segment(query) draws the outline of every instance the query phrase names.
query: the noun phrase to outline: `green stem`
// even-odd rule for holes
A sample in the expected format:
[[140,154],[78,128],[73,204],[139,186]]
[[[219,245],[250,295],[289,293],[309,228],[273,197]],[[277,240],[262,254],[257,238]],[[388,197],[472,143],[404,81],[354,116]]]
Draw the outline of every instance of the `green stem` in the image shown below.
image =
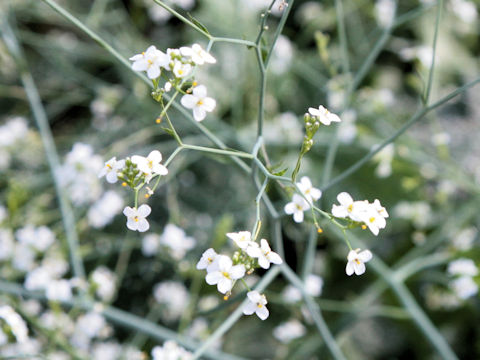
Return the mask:
[[443,0],[438,0],[435,26],[433,42],[432,49],[432,54],[431,65],[429,71],[428,80],[428,84],[424,96],[424,104],[428,105],[430,95],[433,82],[433,75],[435,67],[435,61],[438,37],[439,27],[443,6]]
[[239,151],[232,151],[219,149],[200,146],[186,144],[182,144],[182,148],[185,149],[193,150],[197,151],[210,153],[215,154],[224,155],[232,157],[239,157],[244,158],[253,159],[253,155],[245,152]]

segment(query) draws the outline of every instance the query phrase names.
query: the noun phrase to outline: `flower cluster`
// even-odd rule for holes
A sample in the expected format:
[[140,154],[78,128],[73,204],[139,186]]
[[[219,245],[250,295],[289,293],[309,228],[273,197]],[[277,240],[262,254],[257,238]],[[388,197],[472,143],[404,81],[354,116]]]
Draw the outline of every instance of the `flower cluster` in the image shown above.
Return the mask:
[[[216,106],[216,102],[213,98],[207,97],[207,88],[203,85],[198,85],[196,81],[186,82],[193,74],[195,66],[202,65],[206,63],[216,63],[216,59],[198,44],[194,44],[190,47],[181,47],[178,49],[167,49],[166,53],[162,52],[152,45],[145,51],[130,58],[132,65],[132,69],[136,71],[145,71],[148,77],[153,81],[154,87],[152,95],[157,101],[161,101],[164,93],[169,91],[173,88],[185,95],[181,98],[181,104],[185,107],[192,110],[195,121],[202,121],[206,116],[206,112],[212,112]],[[162,89],[158,87],[159,79],[161,75],[167,79]],[[170,73],[170,75],[162,74],[162,70]],[[183,85],[187,85],[185,91]]]
[[313,187],[310,179],[306,176],[301,178],[300,182],[296,183],[297,187],[301,193],[301,195],[297,193],[293,194],[292,201],[286,204],[284,208],[285,214],[292,215],[295,222],[299,223],[303,222],[304,218],[304,211],[310,210],[313,201],[317,201],[321,197],[322,193],[319,189]]
[[[105,176],[109,183],[116,183],[120,178],[123,186],[128,186],[135,190],[136,194],[145,184],[149,184],[153,178],[163,176],[168,174],[168,170],[165,166],[161,164],[162,156],[158,150],[153,150],[147,157],[136,155],[126,159],[118,160],[114,157],[107,161],[97,176],[100,177]],[[144,232],[148,230],[150,226],[146,218],[151,212],[150,206],[146,204],[139,206],[139,208],[136,203],[134,207],[126,206],[122,212],[127,218],[127,226],[130,230]],[[150,197],[154,191],[147,186],[146,198]]]
[[[225,255],[217,254],[213,248],[206,250],[197,264],[197,269],[207,271],[206,282],[210,285],[217,285],[218,291],[227,295],[224,297],[228,298],[236,281],[243,278],[246,274],[250,274],[257,268],[269,269],[271,264],[280,264],[283,262],[280,256],[271,250],[267,240],[261,238],[260,245],[253,239],[249,231],[242,231],[235,233],[227,233],[227,235],[239,248],[231,258]],[[257,291],[249,291],[247,297],[249,301],[244,309],[244,314],[249,315],[255,313],[264,321],[268,316],[268,311],[265,306],[267,301],[264,295],[260,295]]]
[[332,215],[338,218],[348,218],[354,222],[359,223],[363,223],[362,227],[364,228],[368,227],[374,235],[378,235],[380,229],[386,228],[386,219],[389,215],[385,208],[381,206],[380,202],[377,198],[373,203],[369,203],[367,200],[359,201],[354,201],[350,194],[343,192],[337,195],[337,199],[340,205],[334,204],[332,208]]
[[475,279],[479,272],[477,266],[472,259],[464,258],[460,258],[449,263],[447,271],[450,275],[456,277],[450,282],[450,286],[457,296],[462,299],[466,299],[477,294],[479,289],[477,283]]

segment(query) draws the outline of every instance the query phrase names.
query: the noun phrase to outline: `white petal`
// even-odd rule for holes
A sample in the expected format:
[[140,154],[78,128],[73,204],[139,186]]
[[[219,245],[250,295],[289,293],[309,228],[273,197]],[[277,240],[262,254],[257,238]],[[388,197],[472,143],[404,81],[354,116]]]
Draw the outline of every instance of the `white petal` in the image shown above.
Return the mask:
[[127,223],[127,228],[131,230],[136,231],[138,227],[138,222],[137,222],[131,218],[128,218]]
[[245,273],[245,266],[241,264],[240,265],[236,265],[231,268],[230,272],[230,276],[234,279],[239,279],[243,277]]
[[203,107],[207,112],[211,112],[215,109],[216,105],[216,101],[212,98],[208,97],[204,97],[206,98],[203,98]]
[[209,272],[206,276],[206,281],[209,285],[213,285],[217,284],[220,280],[224,278],[220,271],[214,271],[213,272]]
[[274,264],[281,264],[283,261],[280,256],[276,253],[275,252],[271,252],[268,256],[269,261]]
[[158,164],[154,166],[153,171],[156,174],[162,175],[163,176],[168,174],[168,170],[164,165]]
[[348,263],[347,261],[346,270],[346,274],[349,276],[351,276],[354,272],[353,262],[349,261]]
[[233,281],[224,277],[218,282],[217,287],[218,291],[224,294],[231,290],[233,285]]
[[359,263],[353,262],[353,265],[355,272],[356,275],[361,275],[366,272],[366,267],[364,263],[362,262]]
[[111,171],[107,173],[106,178],[107,182],[112,183],[112,184],[117,182],[118,180],[117,174],[116,171]]
[[195,120],[199,122],[206,118],[206,112],[204,108],[202,107],[197,106],[193,108],[193,116]]
[[268,318],[269,314],[269,312],[266,306],[258,307],[257,305],[256,314],[261,320],[266,320]]
[[293,214],[293,218],[296,223],[300,223],[303,222],[304,218],[304,214],[303,211],[297,211]]
[[346,192],[343,192],[339,194],[338,193],[337,198],[338,202],[342,205],[348,205],[352,203],[353,203],[353,199],[350,195],[350,194]]
[[318,200],[321,196],[322,194],[321,190],[315,188],[311,188],[310,191],[310,195],[314,200]]
[[258,262],[261,268],[262,267],[264,269],[269,269],[270,267],[270,261],[262,254],[263,255],[258,258]]
[[332,122],[341,122],[341,119],[336,114],[330,113],[327,115],[331,123]]
[[124,215],[128,217],[132,217],[136,216],[136,210],[128,206],[124,208],[123,213]]
[[334,204],[332,207],[332,215],[336,217],[343,218],[347,217],[349,214],[347,210],[344,206],[340,205],[341,206],[337,205]]
[[293,214],[296,210],[296,206],[295,203],[291,202],[290,202],[286,204],[284,208],[285,213],[289,215]]
[[202,99],[206,97],[207,95],[207,88],[203,85],[199,85],[193,89],[193,95],[197,97],[198,98],[202,98]]
[[248,302],[244,307],[243,310],[243,314],[248,315],[253,315],[251,314],[255,313],[257,306],[256,304],[252,302]]
[[153,79],[155,79],[159,77],[160,75],[160,68],[157,66],[152,65],[148,68],[147,73],[148,78]]
[[219,269],[222,271],[230,271],[230,270],[232,266],[232,261],[229,257],[224,255],[219,255],[218,258]]
[[257,244],[257,246],[248,246],[246,250],[247,254],[251,257],[253,258],[257,258],[261,256],[262,254],[261,250],[260,249]]
[[139,216],[143,217],[147,217],[151,212],[151,209],[149,205],[143,204],[138,208],[138,212]]
[[249,291],[247,294],[248,299],[253,303],[255,304],[259,303],[262,299],[262,297],[260,293],[258,291],[254,290],[253,291]]
[[198,101],[198,98],[192,95],[188,94],[186,95],[184,95],[181,99],[181,104],[185,107],[189,109],[193,109],[196,105]]
[[312,107],[309,107],[308,111],[310,114],[310,115],[318,117],[321,115],[321,112],[319,111],[320,110]]
[[131,159],[132,163],[137,164],[137,165],[141,163],[146,162],[146,158],[142,156],[136,155],[132,156]]
[[140,232],[146,232],[149,228],[149,224],[147,220],[146,219],[142,219],[138,221],[138,229],[136,229]]
[[145,71],[148,69],[148,65],[149,65],[147,61],[143,59],[136,61],[132,64],[132,69],[136,71]]
[[368,250],[364,250],[358,254],[358,259],[364,262],[367,262],[371,260],[373,256],[371,252]]
[[147,158],[149,160],[155,163],[157,163],[161,162],[162,158],[162,157],[161,153],[157,150],[151,151]]

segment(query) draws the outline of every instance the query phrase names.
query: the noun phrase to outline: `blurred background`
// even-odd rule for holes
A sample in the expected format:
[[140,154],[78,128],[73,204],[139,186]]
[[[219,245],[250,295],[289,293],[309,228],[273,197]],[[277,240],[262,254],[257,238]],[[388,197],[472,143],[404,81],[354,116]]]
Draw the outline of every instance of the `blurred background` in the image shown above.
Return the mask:
[[[438,6],[437,1],[297,1],[293,3],[283,32],[276,43],[267,77],[264,138],[272,169],[292,173],[303,139],[303,115],[309,108],[323,104],[342,118],[340,125],[319,128],[312,150],[305,156],[299,176],[308,175],[315,186],[325,190],[319,206],[329,212],[338,192],[347,191],[356,199],[380,199],[391,215],[378,238],[359,229],[351,231],[389,267],[461,359],[480,359],[478,292],[479,279],[475,271],[467,278],[448,265],[459,258],[479,262],[480,128],[480,94],[474,86],[424,116],[405,133],[345,180],[328,187],[324,172],[328,149],[338,140],[338,151],[332,171],[333,179],[393,135],[422,108],[434,52],[433,43]],[[58,175],[71,203],[79,242],[79,254],[84,264],[89,292],[99,301],[159,324],[191,339],[205,340],[237,307],[244,293],[225,301],[213,286],[208,286],[195,265],[204,250],[231,251],[224,233],[250,229],[255,221],[255,185],[229,158],[196,152],[181,152],[169,166],[169,174],[151,199],[150,232],[142,234],[127,231],[122,207],[133,204],[133,192],[97,178],[105,160],[160,150],[166,159],[178,144],[155,120],[162,109],[151,97],[149,87],[87,35],[42,1],[18,0],[0,3],[1,18],[12,28],[42,100],[60,160]],[[139,359],[162,342],[129,328],[74,307],[69,308],[10,294],[6,283],[17,283],[32,291],[42,290],[42,270],[49,269],[56,279],[71,279],[73,275],[60,208],[44,147],[20,77],[19,63],[8,49],[4,36],[0,44],[0,249],[0,302],[11,305],[28,323],[30,339],[26,346],[4,341],[0,348],[1,355],[42,354],[47,358]],[[317,240],[313,273],[305,278],[306,287],[317,302],[338,344],[348,359],[436,359],[440,357],[378,268],[367,267],[366,275],[353,278],[345,275],[347,248],[341,238],[327,229]],[[245,316],[215,344],[217,349],[249,359],[324,359],[330,356],[296,291],[280,276],[266,290],[271,315],[267,321]],[[196,77],[218,104],[202,123],[230,148],[250,152],[255,142],[260,74],[254,51],[242,45],[218,42],[210,49],[218,63],[201,68]],[[196,43],[206,47],[207,39],[150,0],[55,1],[128,59],[153,44],[162,51]],[[479,76],[479,34],[478,1],[444,0],[442,4],[429,106]],[[262,0],[173,0],[165,2],[183,15],[190,14],[214,35],[255,41],[262,14],[271,2]],[[287,264],[300,273],[311,227],[285,216],[281,221]],[[169,116],[186,144],[215,146],[174,108]],[[272,182],[266,190],[278,212],[290,200],[282,187]],[[279,0],[273,6],[264,40],[269,44],[285,7]],[[339,3],[344,13],[346,48],[342,48],[338,12]],[[262,208],[262,236],[270,240],[270,226],[266,210]],[[85,323],[99,325],[92,333],[85,332]],[[57,334],[59,343],[50,341],[51,334]]]

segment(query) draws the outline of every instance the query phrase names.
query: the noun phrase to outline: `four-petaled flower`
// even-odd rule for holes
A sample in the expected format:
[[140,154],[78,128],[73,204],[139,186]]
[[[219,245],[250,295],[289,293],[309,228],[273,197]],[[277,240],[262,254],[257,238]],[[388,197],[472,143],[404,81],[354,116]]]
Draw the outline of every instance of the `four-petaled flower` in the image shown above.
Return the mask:
[[303,212],[310,209],[310,205],[308,203],[302,196],[298,194],[294,194],[292,198],[292,201],[286,204],[284,208],[285,213],[289,215],[293,214],[293,218],[295,222],[299,223],[303,222],[304,218],[304,216]]
[[318,189],[313,187],[311,182],[309,178],[307,176],[303,176],[300,180],[300,182],[296,183],[296,184],[305,197],[311,202],[318,200],[321,196],[322,194],[321,190]]
[[340,122],[341,120],[336,114],[332,113],[324,107],[321,104],[318,109],[310,107],[308,110],[310,114],[311,115],[315,117],[322,123],[325,125],[330,125],[332,121],[333,122]]
[[280,256],[276,253],[272,251],[266,239],[261,239],[260,248],[257,243],[252,243],[255,245],[247,247],[247,252],[249,256],[253,257],[258,259],[258,263],[262,268],[267,269],[270,267],[270,263],[276,264],[280,264],[283,262]]
[[125,160],[116,160],[116,157],[113,157],[105,163],[105,165],[100,172],[98,176],[100,178],[104,176],[106,176],[106,178],[107,182],[111,183],[115,183],[119,180],[118,179],[117,173],[125,167]]
[[199,44],[193,44],[191,48],[189,47],[181,47],[180,50],[181,54],[186,57],[190,57],[193,62],[198,65],[202,65],[205,63],[216,63],[216,59],[209,53],[202,48]]
[[256,244],[251,240],[251,233],[248,231],[239,231],[241,232],[233,233],[228,233],[226,234],[230,239],[234,241],[237,246],[243,250],[245,250],[250,246],[252,246],[252,244]]
[[232,261],[229,257],[224,255],[220,255],[218,259],[217,264],[218,268],[209,272],[206,276],[206,281],[209,285],[213,285],[217,284],[218,291],[224,294],[231,290],[233,286],[235,280],[239,279],[243,277],[245,273],[245,267],[243,264],[237,265],[233,265]]
[[214,271],[218,269],[218,263],[217,261],[219,256],[215,251],[213,248],[208,248],[202,255],[196,266],[197,269],[200,270],[206,269],[208,273],[209,272]]
[[136,164],[138,169],[146,175],[146,181],[148,184],[153,175],[164,175],[168,174],[168,169],[164,165],[160,164],[162,157],[161,153],[157,150],[154,150],[146,157],[136,155],[132,156],[131,161]]
[[190,64],[185,64],[179,61],[176,61],[172,70],[174,74],[177,78],[183,78],[189,75],[191,72],[193,68],[192,67]]
[[248,302],[243,309],[243,313],[246,315],[252,315],[254,312],[262,320],[268,319],[269,312],[266,306],[267,302],[265,295],[261,294],[257,291],[249,291],[247,294]]
[[155,79],[159,77],[161,72],[161,67],[167,68],[170,61],[170,57],[152,45],[146,51],[139,54],[133,56],[129,60],[133,61],[132,69],[136,71],[146,71],[149,79]]
[[360,252],[360,249],[359,249],[349,251],[347,258],[348,260],[346,267],[346,274],[350,276],[354,273],[357,275],[362,275],[366,270],[365,263],[372,259],[372,254],[369,250],[365,250]]
[[196,121],[202,121],[206,116],[206,112],[212,112],[216,106],[216,102],[213,98],[207,97],[207,88],[203,85],[199,85],[193,89],[193,93],[184,95],[181,99],[181,104],[185,107],[189,109],[193,109],[193,116]]
[[149,229],[149,224],[146,218],[151,212],[151,209],[149,205],[144,204],[137,208],[132,208],[128,206],[123,210],[123,214],[127,217],[127,228],[134,231],[144,232]]
[[332,205],[332,216],[344,218],[348,217],[355,221],[363,221],[361,216],[364,211],[368,205],[368,202],[364,201],[354,201],[350,194],[343,192],[337,195],[337,199],[340,205]]

